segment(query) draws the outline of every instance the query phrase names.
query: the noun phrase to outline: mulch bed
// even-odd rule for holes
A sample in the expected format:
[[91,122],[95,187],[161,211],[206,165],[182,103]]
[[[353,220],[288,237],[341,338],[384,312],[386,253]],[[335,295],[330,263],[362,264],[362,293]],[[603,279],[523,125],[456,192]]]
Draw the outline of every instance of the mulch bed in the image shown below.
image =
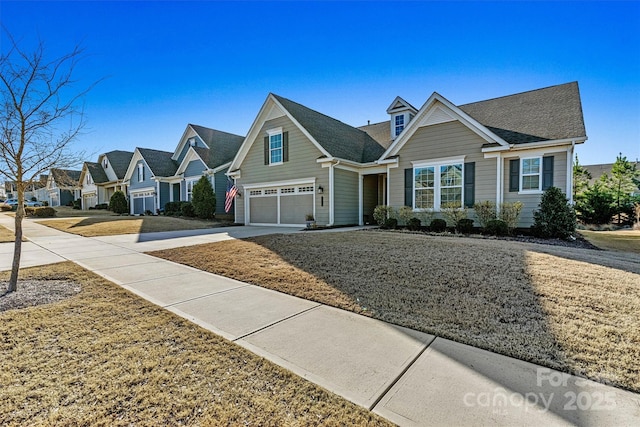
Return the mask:
[[9,293],[7,291],[9,282],[0,282],[0,300],[0,312],[14,309],[18,309],[57,302],[75,295],[81,291],[81,285],[67,280],[29,280],[25,281],[18,281],[17,291]]

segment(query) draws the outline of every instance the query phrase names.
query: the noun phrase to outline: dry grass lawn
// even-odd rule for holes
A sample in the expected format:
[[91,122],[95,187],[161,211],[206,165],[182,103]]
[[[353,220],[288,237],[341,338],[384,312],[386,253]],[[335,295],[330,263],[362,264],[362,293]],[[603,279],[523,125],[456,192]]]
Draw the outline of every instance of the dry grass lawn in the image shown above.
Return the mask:
[[5,227],[1,226],[0,227],[0,243],[16,242],[15,241],[15,236],[13,232]]
[[[21,280],[68,280],[81,284],[81,292],[61,302],[22,309],[0,312],[0,385],[0,425],[356,425],[387,425],[386,420],[318,387],[226,340],[166,311],[71,263],[62,264],[23,270]],[[7,280],[7,273],[1,273],[0,281]]]
[[599,231],[581,230],[578,232],[593,244],[603,249],[618,251],[631,252],[638,254],[640,254],[640,230],[630,230],[604,231]]
[[156,252],[153,255],[233,278],[356,312],[486,349],[640,392],[640,257],[631,254],[613,257],[606,252],[493,240],[437,237],[403,233],[361,231],[344,233],[315,233],[263,236],[245,240],[235,240]]
[[37,222],[43,225],[63,231],[87,237],[116,235],[181,230],[187,230],[206,229],[221,226],[220,222],[161,216],[121,216],[98,215],[89,217],[71,217],[60,219],[50,219]]

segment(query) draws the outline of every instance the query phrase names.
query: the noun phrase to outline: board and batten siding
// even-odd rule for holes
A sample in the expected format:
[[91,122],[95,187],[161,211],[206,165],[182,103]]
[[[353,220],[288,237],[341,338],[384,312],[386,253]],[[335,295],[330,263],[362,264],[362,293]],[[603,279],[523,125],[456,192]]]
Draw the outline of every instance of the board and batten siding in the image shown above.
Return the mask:
[[335,168],[334,173],[334,225],[348,225],[359,224],[359,199],[358,186],[359,174],[351,171]]
[[[390,179],[389,204],[397,209],[405,205],[404,172],[406,168],[412,168],[415,161],[427,161],[435,159],[453,157],[464,157],[464,163],[475,162],[475,202],[490,200],[496,202],[496,173],[497,165],[495,159],[485,159],[481,150],[484,140],[460,122],[453,121],[419,128],[410,139],[400,150],[398,167],[390,169]],[[475,218],[473,210],[469,210],[469,218]]]
[[[533,223],[533,213],[539,208],[539,204],[541,200],[542,192],[538,193],[530,194],[509,191],[509,182],[510,160],[535,156],[522,151],[518,157],[505,158],[503,161],[504,173],[504,178],[503,185],[504,191],[503,202],[514,202],[519,201],[523,203],[523,206],[517,227],[522,228],[529,228]],[[543,157],[553,156],[553,186],[560,188],[566,195],[567,165],[567,151],[548,153]]]
[[[328,168],[322,168],[316,160],[323,154],[285,115],[265,122],[258,133],[241,165],[241,177],[236,182],[239,190],[242,194],[242,198],[250,196],[243,186],[249,184],[266,183],[315,177],[316,179],[315,188],[322,186],[325,190],[323,194],[314,193],[316,204],[316,223],[325,225],[329,223],[329,193]],[[288,132],[288,148],[289,156],[288,161],[278,165],[270,166],[264,164],[264,150],[263,139],[267,134],[267,130],[282,127],[283,132]],[[242,199],[236,199],[236,222],[245,222],[244,202]]]

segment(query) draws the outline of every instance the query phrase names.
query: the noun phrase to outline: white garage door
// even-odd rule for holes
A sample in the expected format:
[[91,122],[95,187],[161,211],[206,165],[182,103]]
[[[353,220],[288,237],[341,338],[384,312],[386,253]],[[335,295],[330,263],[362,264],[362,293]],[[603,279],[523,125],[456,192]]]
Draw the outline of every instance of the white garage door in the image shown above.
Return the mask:
[[249,223],[252,225],[293,225],[297,226],[305,224],[305,215],[314,213],[314,185],[303,185],[301,186],[291,186],[276,188],[271,188],[253,189],[249,190]]

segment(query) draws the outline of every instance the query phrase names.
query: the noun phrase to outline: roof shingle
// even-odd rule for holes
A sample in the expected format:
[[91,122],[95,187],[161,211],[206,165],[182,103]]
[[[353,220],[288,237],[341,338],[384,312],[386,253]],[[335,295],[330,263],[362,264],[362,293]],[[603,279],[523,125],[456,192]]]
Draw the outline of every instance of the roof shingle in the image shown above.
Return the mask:
[[137,148],[151,170],[154,176],[161,177],[167,177],[175,175],[179,165],[172,159],[173,153],[164,151],[144,148]]

